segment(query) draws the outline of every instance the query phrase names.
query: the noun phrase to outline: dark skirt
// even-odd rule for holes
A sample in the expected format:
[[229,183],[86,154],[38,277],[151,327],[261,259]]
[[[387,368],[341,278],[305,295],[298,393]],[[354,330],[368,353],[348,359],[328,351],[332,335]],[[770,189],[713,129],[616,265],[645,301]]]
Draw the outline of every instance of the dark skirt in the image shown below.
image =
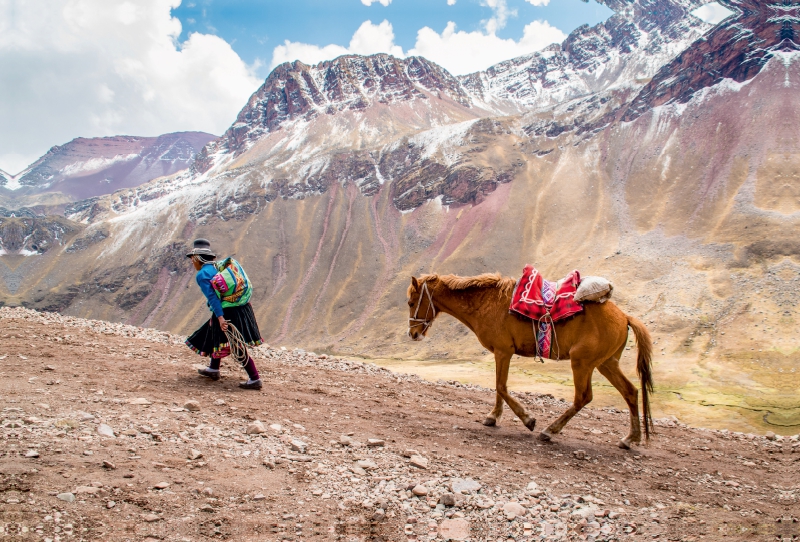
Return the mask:
[[[199,329],[189,336],[185,343],[190,348],[201,356],[212,357],[220,357],[215,355],[229,349],[228,338],[222,330],[217,317],[212,314],[210,321],[206,321]],[[264,344],[251,306],[248,302],[245,306],[223,308],[223,317],[238,329],[248,346],[257,346]]]

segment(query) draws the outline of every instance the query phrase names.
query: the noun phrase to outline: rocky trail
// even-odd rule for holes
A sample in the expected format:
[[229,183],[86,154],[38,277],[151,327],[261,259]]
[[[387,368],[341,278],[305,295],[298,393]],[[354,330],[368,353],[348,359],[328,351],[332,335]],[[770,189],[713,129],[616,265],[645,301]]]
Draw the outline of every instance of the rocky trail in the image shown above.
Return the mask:
[[[0,540],[474,540],[793,540],[798,538],[800,443],[797,436],[751,435],[687,427],[669,419],[658,420],[654,440],[627,452],[616,447],[616,441],[628,431],[628,415],[620,398],[619,409],[584,409],[552,443],[541,443],[507,411],[499,427],[487,428],[480,423],[494,399],[494,391],[455,382],[428,382],[357,361],[263,346],[254,351],[265,386],[261,392],[239,390],[237,383],[245,373],[223,361],[223,379],[214,383],[195,374],[201,359],[183,346],[181,337],[154,330],[4,307],[0,309],[2,437],[0,447]],[[547,395],[519,394],[520,400],[537,415],[539,429],[567,408],[567,403]]]

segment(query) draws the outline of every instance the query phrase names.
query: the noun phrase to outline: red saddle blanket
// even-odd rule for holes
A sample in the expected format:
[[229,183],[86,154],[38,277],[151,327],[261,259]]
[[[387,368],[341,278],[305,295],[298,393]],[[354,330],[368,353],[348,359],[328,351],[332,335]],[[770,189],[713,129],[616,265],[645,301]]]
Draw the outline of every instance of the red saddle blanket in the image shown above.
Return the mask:
[[515,289],[510,308],[511,310],[534,320],[540,320],[549,314],[548,320],[555,322],[567,318],[583,311],[583,306],[579,303],[574,301],[574,295],[580,283],[580,273],[576,270],[567,275],[560,283],[545,280],[533,265],[526,265]]

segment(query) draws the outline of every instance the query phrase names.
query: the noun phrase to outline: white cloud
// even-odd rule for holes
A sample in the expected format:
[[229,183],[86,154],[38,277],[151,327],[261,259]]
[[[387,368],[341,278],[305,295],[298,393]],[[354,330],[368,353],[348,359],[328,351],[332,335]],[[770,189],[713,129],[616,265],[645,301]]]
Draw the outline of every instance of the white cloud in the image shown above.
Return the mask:
[[487,33],[491,35],[495,34],[497,30],[503,29],[506,25],[508,18],[517,16],[517,11],[513,9],[508,9],[507,0],[481,0],[481,4],[490,7],[494,14],[490,19],[484,22]]
[[[405,53],[400,46],[394,44],[394,36],[392,24],[385,20],[378,25],[366,20],[354,34],[348,47],[332,44],[323,46],[287,41],[274,49],[271,68],[283,63],[298,60],[311,65],[346,54],[363,54],[388,53],[398,57],[413,56],[422,56],[437,63],[455,75],[462,75],[485,69],[496,63],[540,50],[553,43],[559,43],[566,39],[565,34],[545,21],[534,21],[525,26],[522,39],[518,40],[500,38],[493,33],[478,31],[469,32],[457,31],[455,23],[449,22],[441,35],[427,26],[419,30],[415,46]],[[502,19],[499,15],[494,24],[498,24]]]
[[261,82],[254,74],[255,66],[247,66],[224,40],[212,35],[193,33],[183,45],[176,42],[182,25],[169,13],[181,0],[0,0],[0,64],[3,68],[0,78],[0,118],[4,119],[0,135],[0,168],[16,172],[45,152],[52,145],[65,143],[72,138],[123,134],[156,135],[172,131],[199,130],[220,134],[229,126],[248,98]]
[[276,47],[273,52],[272,64],[273,68],[281,63],[299,60],[307,64],[314,64],[346,54],[356,54],[367,55],[379,53],[387,53],[399,57],[405,56],[401,47],[394,44],[393,26],[386,20],[377,25],[368,20],[363,23],[355,32],[347,48],[334,44],[320,46],[298,42],[285,41],[283,45]]
[[362,4],[366,6],[370,6],[374,3],[379,3],[384,6],[386,7],[391,4],[392,0],[361,0]]
[[713,3],[706,4],[697,9],[692,12],[693,15],[710,24],[716,25],[734,13],[734,12],[716,2],[711,2]]
[[549,5],[550,0],[526,0],[526,1],[534,6],[545,6]]
[[454,5],[456,4],[456,0],[447,0],[447,5],[450,6]]
[[499,62],[538,51],[553,43],[561,43],[567,36],[560,30],[552,26],[546,21],[534,21],[524,27],[523,37],[519,41],[501,38],[492,33],[456,31],[456,24],[450,21],[441,35],[427,26],[418,31],[415,47],[408,51],[409,55],[423,56],[437,63],[455,75],[463,75],[485,69]]

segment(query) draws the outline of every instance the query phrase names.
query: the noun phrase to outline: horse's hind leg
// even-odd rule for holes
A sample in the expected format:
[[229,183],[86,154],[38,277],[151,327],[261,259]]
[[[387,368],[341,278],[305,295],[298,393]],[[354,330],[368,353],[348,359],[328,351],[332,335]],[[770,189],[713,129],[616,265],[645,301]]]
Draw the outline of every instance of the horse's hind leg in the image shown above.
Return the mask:
[[573,376],[575,391],[574,401],[571,407],[546,429],[540,433],[539,438],[545,441],[549,441],[553,435],[558,434],[569,421],[573,417],[585,406],[592,401],[591,377],[594,367],[590,361],[578,360],[573,359],[571,362],[573,372]]
[[510,362],[511,358],[513,354],[508,352],[502,352],[495,350],[496,372],[496,401],[494,409],[489,414],[484,422],[484,425],[491,426],[496,425],[496,423],[502,413],[504,400],[508,404],[511,409],[529,430],[534,430],[536,419],[528,415],[523,405],[518,402],[508,391],[507,384]]
[[611,358],[598,367],[598,371],[619,391],[627,403],[630,413],[630,433],[618,443],[620,447],[626,449],[630,448],[631,443],[639,443],[641,440],[641,430],[638,409],[638,393],[636,387],[628,380],[619,367],[619,360],[624,350],[624,344],[623,347]]

